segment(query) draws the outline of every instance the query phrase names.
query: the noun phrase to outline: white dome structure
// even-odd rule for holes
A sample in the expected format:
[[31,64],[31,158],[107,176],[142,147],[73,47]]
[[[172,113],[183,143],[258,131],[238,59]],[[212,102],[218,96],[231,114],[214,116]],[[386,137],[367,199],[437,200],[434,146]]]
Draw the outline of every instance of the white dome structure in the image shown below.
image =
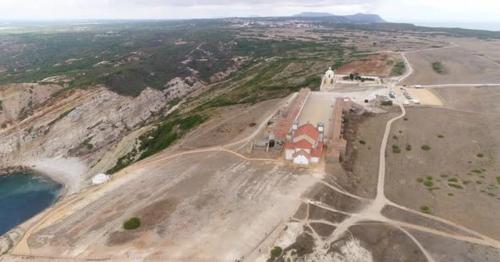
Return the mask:
[[97,185],[102,184],[110,180],[110,176],[103,173],[98,173],[100,174],[96,174],[92,179],[92,183],[93,185]]

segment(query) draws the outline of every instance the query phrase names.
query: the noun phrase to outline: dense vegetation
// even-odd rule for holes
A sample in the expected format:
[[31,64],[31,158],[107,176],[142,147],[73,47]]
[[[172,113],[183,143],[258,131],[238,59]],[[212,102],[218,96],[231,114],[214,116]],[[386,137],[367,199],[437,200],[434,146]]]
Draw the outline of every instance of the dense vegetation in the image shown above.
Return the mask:
[[159,89],[163,89],[168,81],[175,77],[190,76],[194,71],[201,80],[209,82],[211,76],[215,73],[224,70],[234,64],[233,57],[239,54],[246,55],[248,43],[242,39],[241,48],[230,30],[219,27],[220,21],[214,20],[209,22],[176,22],[150,23],[146,26],[140,23],[124,25],[120,24],[106,25],[82,31],[50,31],[46,33],[32,32],[17,34],[0,34],[0,66],[5,72],[0,75],[0,83],[39,81],[47,77],[62,75],[69,79],[71,87],[84,87],[95,84],[104,84],[118,93],[128,95],[137,95],[147,86]]

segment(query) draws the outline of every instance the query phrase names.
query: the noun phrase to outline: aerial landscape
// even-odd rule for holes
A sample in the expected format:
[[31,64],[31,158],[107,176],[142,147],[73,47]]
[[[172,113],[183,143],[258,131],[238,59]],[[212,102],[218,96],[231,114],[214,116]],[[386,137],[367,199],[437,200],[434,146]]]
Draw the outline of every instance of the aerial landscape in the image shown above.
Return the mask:
[[[274,6],[259,0],[181,2],[177,1],[122,1],[119,8],[112,7],[117,1],[63,1],[8,0],[0,4],[0,155],[0,261],[356,261],[500,261],[500,28],[419,26],[438,13],[444,17],[437,22],[484,22],[479,18],[500,17],[500,4],[487,0],[480,12],[456,6],[444,11],[439,4],[418,4],[394,0],[312,1],[277,1]],[[461,2],[444,0],[450,5]]]

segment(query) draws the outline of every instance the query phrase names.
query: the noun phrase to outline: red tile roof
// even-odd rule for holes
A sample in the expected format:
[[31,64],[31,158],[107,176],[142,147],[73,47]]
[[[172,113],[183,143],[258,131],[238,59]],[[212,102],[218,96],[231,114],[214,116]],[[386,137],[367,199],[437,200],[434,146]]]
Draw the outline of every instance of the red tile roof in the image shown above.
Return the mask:
[[313,147],[313,145],[311,143],[304,139],[302,139],[297,142],[293,144],[295,148],[300,149],[312,149]]
[[298,137],[302,135],[305,135],[311,138],[316,141],[319,137],[319,132],[316,127],[311,124],[308,123],[299,127],[295,132],[294,137]]
[[289,132],[291,128],[293,123],[297,117],[310,92],[310,89],[304,88],[299,91],[299,93],[293,101],[285,110],[282,114],[280,118],[275,125],[272,130],[273,133],[277,139],[284,140]]

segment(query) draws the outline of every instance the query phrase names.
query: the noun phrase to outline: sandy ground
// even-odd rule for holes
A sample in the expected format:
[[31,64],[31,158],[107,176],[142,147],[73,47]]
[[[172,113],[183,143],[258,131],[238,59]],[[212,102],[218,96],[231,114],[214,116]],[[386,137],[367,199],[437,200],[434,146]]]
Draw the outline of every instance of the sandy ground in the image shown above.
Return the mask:
[[[120,258],[135,259],[144,258],[166,260],[212,260],[216,259],[233,260],[243,257],[262,241],[276,226],[293,214],[300,200],[301,194],[317,180],[313,177],[301,175],[300,170],[284,166],[246,161],[226,153],[209,153],[207,154],[196,154],[173,161],[158,162],[145,165],[140,164],[124,171],[133,173],[126,179],[120,179],[117,184],[109,183],[105,191],[85,198],[60,211],[62,216],[31,236],[28,240],[32,255],[42,255],[67,257]],[[128,218],[133,216],[141,217],[143,224],[139,230],[125,232],[120,226]]]
[[[397,121],[391,135],[391,145],[396,145],[401,149],[401,153],[393,153],[391,146],[388,147],[387,176],[387,197],[396,202],[417,210],[424,206],[430,207],[431,213],[459,223],[492,237],[500,236],[500,228],[497,223],[492,223],[499,217],[500,197],[499,186],[496,180],[500,168],[499,164],[500,156],[499,152],[500,140],[498,115],[500,112],[497,98],[500,93],[498,88],[481,88],[473,90],[467,89],[453,89],[441,90],[437,93],[444,101],[445,107],[454,107],[449,109],[427,108],[410,108],[406,117],[407,121]],[[432,148],[427,151],[421,149],[421,145],[428,145]],[[411,144],[411,149],[407,151],[406,146]],[[470,212],[470,207],[474,207],[474,213]],[[423,181],[433,180],[426,185]],[[474,97],[469,93],[475,93]],[[475,107],[479,107],[476,112]]]
[[64,194],[68,195],[79,192],[82,185],[83,174],[86,174],[88,169],[87,166],[76,158],[49,158],[45,159],[40,159],[27,162],[26,166],[30,167],[34,170],[39,172],[45,175],[64,186]]
[[337,98],[349,98],[356,103],[363,104],[365,99],[374,100],[377,95],[388,95],[388,89],[376,87],[358,87],[356,88],[342,89],[329,92],[312,92],[305,104],[298,118],[299,126],[308,123],[315,125],[321,122],[325,124],[325,133],[328,134],[330,129],[329,122],[333,111],[333,107]]
[[358,225],[351,227],[352,236],[355,238],[360,240],[363,247],[370,250],[374,261],[399,261],[426,262],[427,260],[417,246],[402,232],[395,228],[385,225],[379,225],[375,224],[373,225]]
[[442,106],[443,102],[434,94],[432,90],[426,89],[406,88],[406,89],[412,98],[417,99],[421,105],[436,106]]
[[333,110],[333,106],[335,103],[335,96],[330,93],[316,92],[312,92],[308,98],[298,118],[299,125],[303,125],[309,123],[316,126],[320,123],[324,124],[325,128],[325,134],[328,134],[331,127],[329,125]]

